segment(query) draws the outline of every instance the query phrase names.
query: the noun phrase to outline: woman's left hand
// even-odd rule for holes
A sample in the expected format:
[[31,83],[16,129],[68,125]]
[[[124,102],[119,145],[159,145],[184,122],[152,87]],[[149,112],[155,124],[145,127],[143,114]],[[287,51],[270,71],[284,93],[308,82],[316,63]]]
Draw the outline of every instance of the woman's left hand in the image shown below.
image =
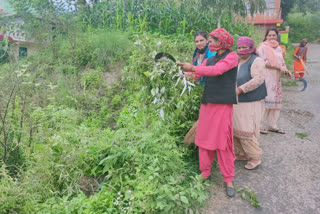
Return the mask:
[[285,73],[285,74],[288,78],[292,78],[292,74],[288,69]]
[[285,73],[289,72],[288,71],[287,67],[283,66],[281,66],[280,69],[281,72]]
[[284,73],[287,77],[291,78],[292,76],[291,72],[285,67],[281,67],[280,71]]
[[176,62],[176,65],[177,63],[180,67],[181,65],[181,67],[184,71],[191,72],[195,72],[195,66],[189,63]]

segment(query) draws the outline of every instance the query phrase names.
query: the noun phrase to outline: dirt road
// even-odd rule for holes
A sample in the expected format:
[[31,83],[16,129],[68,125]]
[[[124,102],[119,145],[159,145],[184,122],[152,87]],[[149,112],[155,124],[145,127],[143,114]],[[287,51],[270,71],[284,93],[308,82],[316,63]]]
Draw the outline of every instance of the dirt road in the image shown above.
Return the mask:
[[[212,172],[213,180],[210,187],[213,193],[206,206],[200,212],[204,214],[222,214],[226,213],[245,214],[251,213],[292,214],[319,214],[320,212],[320,45],[313,45],[309,44],[308,63],[310,74],[304,78],[308,81],[308,88],[303,92],[299,91],[303,86],[295,87],[283,86],[283,106],[279,123],[279,127],[283,128],[286,132],[284,135],[273,133],[261,136],[260,141],[263,152],[262,165],[256,169],[251,171],[244,169],[245,162],[236,161],[236,167],[234,183],[236,187],[247,187],[256,192],[257,198],[261,204],[261,208],[258,209],[251,206],[248,201],[243,201],[238,193],[235,198],[226,198],[222,177],[218,168]],[[296,133],[301,133],[309,135],[303,138],[299,138]]]

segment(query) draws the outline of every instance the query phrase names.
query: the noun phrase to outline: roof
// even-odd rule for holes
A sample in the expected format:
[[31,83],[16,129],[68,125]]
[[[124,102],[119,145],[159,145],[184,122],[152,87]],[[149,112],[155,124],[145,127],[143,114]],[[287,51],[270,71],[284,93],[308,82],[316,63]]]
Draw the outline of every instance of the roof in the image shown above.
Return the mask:
[[[21,42],[29,44],[36,44],[36,42],[28,41],[17,40],[13,38],[10,36],[8,36],[8,40],[14,42]],[[0,40],[3,40],[4,39],[4,35],[1,31],[0,33]]]

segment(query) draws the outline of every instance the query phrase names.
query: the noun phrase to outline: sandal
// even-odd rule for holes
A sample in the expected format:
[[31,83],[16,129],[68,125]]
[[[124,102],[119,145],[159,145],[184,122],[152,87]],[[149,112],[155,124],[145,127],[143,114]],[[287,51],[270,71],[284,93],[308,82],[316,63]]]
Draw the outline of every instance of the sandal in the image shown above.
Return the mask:
[[260,133],[263,134],[268,134],[268,131],[265,129],[260,129]]
[[269,127],[269,131],[272,132],[278,133],[281,134],[285,134],[285,131],[281,129],[270,129]]
[[243,161],[248,160],[250,159],[246,156],[244,155],[243,155],[236,155],[236,159],[235,160]]
[[261,160],[260,159],[258,163],[254,163],[250,161],[246,162],[248,163],[243,167],[246,169],[250,170],[254,169],[260,165],[261,164]]

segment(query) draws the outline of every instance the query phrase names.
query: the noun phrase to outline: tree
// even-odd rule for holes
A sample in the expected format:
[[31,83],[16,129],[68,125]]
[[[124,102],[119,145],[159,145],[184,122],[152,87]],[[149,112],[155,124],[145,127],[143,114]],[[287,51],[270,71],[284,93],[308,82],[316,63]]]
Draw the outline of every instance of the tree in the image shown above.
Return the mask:
[[296,0],[281,0],[281,7],[282,11],[281,14],[282,19],[286,19],[286,18],[296,2]]
[[306,14],[307,11],[314,12],[320,11],[320,0],[282,0],[281,2],[282,14],[282,18],[285,19],[286,19],[289,13],[293,10],[296,12],[301,12],[305,14]]
[[306,13],[308,11],[313,12],[320,11],[320,0],[295,0],[295,2],[297,6],[298,11],[301,12]]
[[201,0],[203,7],[209,7],[213,9],[213,11],[217,14],[218,18],[218,22],[217,24],[219,29],[221,26],[221,19],[224,11],[231,13],[229,14],[234,13],[243,17],[245,17],[249,12],[252,16],[255,13],[259,12],[263,12],[266,8],[266,4],[265,0]]

